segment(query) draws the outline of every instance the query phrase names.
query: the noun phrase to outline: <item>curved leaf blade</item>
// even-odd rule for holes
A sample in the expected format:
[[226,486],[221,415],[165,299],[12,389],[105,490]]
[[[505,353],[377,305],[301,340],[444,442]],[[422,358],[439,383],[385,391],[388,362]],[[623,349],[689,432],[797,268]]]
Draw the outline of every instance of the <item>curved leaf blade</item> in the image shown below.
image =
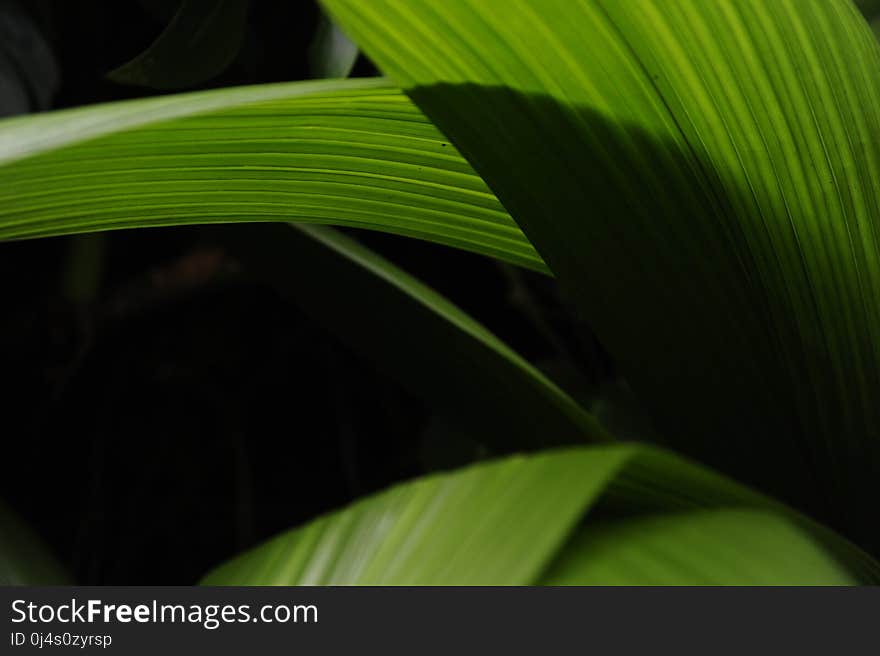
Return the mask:
[[[615,452],[602,453],[593,463],[574,452],[564,454],[539,454],[528,458],[515,456],[492,464],[466,468],[455,473],[426,477],[394,488],[278,537],[219,568],[202,580],[205,585],[236,585],[246,580],[250,585],[333,584],[419,585],[496,583],[524,584],[536,577],[550,555],[579,518],[583,505],[599,490],[606,474],[621,457]],[[595,468],[596,476],[585,480],[582,471]]]
[[[704,512],[702,522],[695,510],[744,509],[735,523],[737,541],[752,540],[750,532],[759,528],[771,552],[753,548],[701,552],[699,577],[676,562],[656,568],[668,583],[691,584],[734,570],[768,571],[769,564],[796,552],[810,556],[786,572],[786,580],[845,584],[880,580],[880,565],[858,549],[772,501],[714,473],[662,451],[632,444],[575,448],[510,457],[399,485],[272,539],[217,568],[202,580],[203,585],[523,585],[544,582],[583,582],[589,559],[580,557],[585,533],[602,531],[603,523],[592,524],[590,509],[623,517],[663,513],[667,527],[683,512],[707,534],[698,545],[710,546],[730,537],[730,516],[719,527],[716,512]],[[657,559],[656,540],[625,545]],[[629,578],[648,583],[637,571],[627,570]],[[607,571],[611,566],[597,558],[594,566]],[[764,584],[778,579],[760,578]]]
[[485,436],[485,443],[499,452],[611,439],[593,416],[586,412],[577,402],[473,318],[427,286],[351,238],[325,226],[235,226],[221,235],[223,242],[252,272],[290,297],[310,315],[434,407],[441,410],[471,434]]
[[804,539],[801,529],[786,518],[766,511],[737,509],[714,509],[639,516],[596,523],[579,529],[540,579],[540,585],[756,585],[838,585],[856,583],[851,574],[814,542]]
[[313,78],[344,78],[349,76],[356,63],[359,53],[359,48],[322,12],[317,29],[309,48],[310,73]]
[[458,153],[406,97],[382,80],[363,79],[304,82],[227,89],[108,104],[0,121],[0,240],[122,228],[202,223],[301,221],[377,229],[467,249],[539,270],[546,270],[539,257],[491,192]]

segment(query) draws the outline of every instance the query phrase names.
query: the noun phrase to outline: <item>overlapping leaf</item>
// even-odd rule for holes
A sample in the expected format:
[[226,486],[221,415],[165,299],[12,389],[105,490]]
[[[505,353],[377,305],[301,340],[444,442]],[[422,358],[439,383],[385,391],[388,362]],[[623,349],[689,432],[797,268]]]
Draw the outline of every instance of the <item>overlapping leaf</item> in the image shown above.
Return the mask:
[[578,300],[579,307],[652,412],[662,433],[680,448],[805,505],[879,549],[875,504],[880,457],[880,111],[880,51],[866,23],[848,0],[798,1],[608,0],[425,0],[417,3],[400,0],[324,0],[337,21],[454,142],[492,188],[561,281]]
[[845,584],[875,581],[880,574],[877,563],[847,543],[760,496],[709,471],[661,451],[632,444],[547,451],[536,455],[512,457],[402,484],[281,535],[217,568],[202,580],[207,585],[371,584],[376,585],[490,585],[628,583],[694,584],[744,582],[759,584]]
[[793,524],[778,515],[761,510],[724,508],[643,515],[604,521],[579,529],[567,543],[540,581],[547,585],[749,585],[804,585],[843,584],[855,580]]

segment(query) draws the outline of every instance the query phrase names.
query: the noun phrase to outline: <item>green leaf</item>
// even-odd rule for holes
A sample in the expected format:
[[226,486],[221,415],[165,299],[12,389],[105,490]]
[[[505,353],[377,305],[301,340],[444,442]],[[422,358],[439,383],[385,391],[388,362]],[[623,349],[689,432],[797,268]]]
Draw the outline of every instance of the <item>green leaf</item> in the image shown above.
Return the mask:
[[855,3],[871,27],[872,30],[876,36],[880,35],[880,0],[856,0]]
[[[741,574],[750,583],[800,583],[845,584],[880,580],[880,566],[859,550],[792,512],[712,472],[662,451],[635,445],[616,445],[549,451],[529,456],[516,456],[402,484],[279,536],[222,565],[203,579],[205,585],[521,585],[537,583],[652,582],[687,584],[736,581]],[[771,568],[785,558],[790,561],[778,572]]]
[[864,16],[869,22],[878,14],[880,14],[880,0],[855,0],[854,3],[857,8],[861,11]]
[[359,52],[357,47],[339,28],[326,14],[322,14],[314,37],[309,49],[310,71],[313,78],[343,78],[349,76],[356,62]]
[[421,2],[323,0],[335,19],[385,72],[398,82],[483,176],[565,287],[651,413],[663,437],[679,449],[794,501],[880,551],[875,505],[880,467],[880,88],[880,50],[863,18],[848,0],[801,2],[794,0],[642,0],[634,3],[615,0],[425,0]]
[[429,403],[454,418],[462,429],[484,436],[486,443],[500,451],[610,439],[598,423],[567,394],[466,313],[416,279],[347,236],[323,226],[233,226],[220,237],[232,252],[245,262],[247,269],[288,295],[309,314]]
[[802,530],[785,517],[761,510],[723,508],[645,515],[599,522],[577,530],[539,582],[544,585],[832,585],[853,582],[852,577],[811,540],[805,539]]
[[0,585],[67,585],[71,583],[70,578],[39,538],[33,532],[10,508],[0,501],[0,557]]
[[0,7],[0,118],[33,111],[42,111],[49,107],[59,85],[59,68],[48,39],[24,2],[1,2]]
[[120,228],[202,223],[293,221],[325,223],[375,229],[421,238],[486,254],[538,270],[547,270],[537,254],[483,182],[448,142],[405,96],[381,80],[352,80],[303,82],[227,89],[100,105],[0,121],[0,239],[44,236]]
[[61,282],[61,287],[67,300],[77,304],[86,304],[94,302],[98,293],[105,264],[107,245],[104,233],[90,233],[75,236],[70,242],[68,249],[67,260],[62,271]]
[[222,73],[238,54],[242,41],[246,24],[248,0],[182,0],[179,9],[169,24],[150,47],[132,60],[107,74],[112,81],[167,90],[180,89],[200,84]]

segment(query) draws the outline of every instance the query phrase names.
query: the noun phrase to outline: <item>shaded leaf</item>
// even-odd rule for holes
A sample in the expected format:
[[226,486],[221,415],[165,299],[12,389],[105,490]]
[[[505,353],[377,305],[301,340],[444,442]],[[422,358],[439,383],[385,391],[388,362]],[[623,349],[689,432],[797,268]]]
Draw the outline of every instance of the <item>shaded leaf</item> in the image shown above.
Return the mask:
[[23,2],[13,1],[0,3],[0,117],[45,110],[49,107],[59,84],[59,72],[52,50],[38,27],[25,9]]
[[359,51],[357,47],[326,15],[322,13],[313,41],[310,46],[309,51],[310,70],[313,78],[345,78],[351,73],[357,59]]
[[224,233],[224,243],[264,280],[292,297],[304,310],[423,399],[457,420],[459,426],[485,438],[485,442],[501,452],[527,448],[610,439],[594,418],[581,408],[572,398],[470,316],[424,284],[349,237],[324,226],[235,226]]
[[182,0],[179,9],[169,24],[149,48],[129,62],[107,74],[110,79],[117,82],[168,90],[181,89],[200,84],[223,72],[237,55],[244,35],[248,5],[248,0]]
[[46,547],[26,524],[4,504],[0,502],[0,585],[65,585],[71,583],[69,577]]

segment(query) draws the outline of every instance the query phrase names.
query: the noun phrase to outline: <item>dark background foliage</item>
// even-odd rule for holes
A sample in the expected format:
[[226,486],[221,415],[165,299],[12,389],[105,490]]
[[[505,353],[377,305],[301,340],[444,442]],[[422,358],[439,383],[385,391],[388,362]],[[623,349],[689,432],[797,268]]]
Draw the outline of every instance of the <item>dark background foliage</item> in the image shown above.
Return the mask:
[[[485,453],[431,410],[430,400],[419,399],[316,324],[269,286],[250,281],[247,269],[215,244],[203,228],[142,230],[0,244],[0,364],[6,385],[3,396],[4,470],[0,495],[46,539],[80,584],[189,584],[222,560],[271,535],[391,483]],[[175,10],[175,1],[0,1],[0,76],[0,108],[5,114],[75,106],[155,94],[150,89],[111,82],[106,74],[140,53],[157,37]],[[582,326],[573,324],[549,279],[442,247],[376,234],[357,233],[358,237],[445,294],[531,360],[541,363],[574,393],[593,403],[613,379],[613,366]],[[252,1],[241,51],[224,72],[195,89],[309,78],[309,49],[321,15],[313,2]],[[353,75],[376,74],[370,63],[360,58]],[[602,408],[614,407],[605,395]]]

